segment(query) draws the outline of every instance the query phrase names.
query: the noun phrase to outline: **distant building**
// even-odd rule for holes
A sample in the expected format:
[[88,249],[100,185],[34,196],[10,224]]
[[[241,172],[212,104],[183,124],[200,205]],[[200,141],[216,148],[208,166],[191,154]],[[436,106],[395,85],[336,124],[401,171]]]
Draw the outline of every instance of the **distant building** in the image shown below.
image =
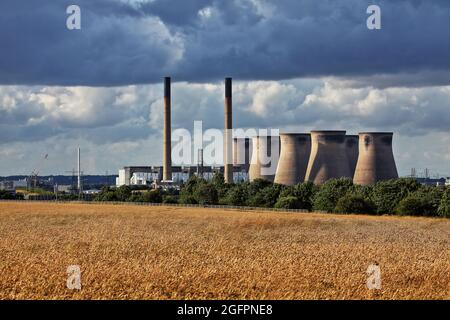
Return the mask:
[[449,180],[448,178],[415,178],[417,182],[418,182],[423,185],[432,186],[442,186],[447,185],[447,184]]
[[[116,186],[120,186],[127,185],[131,186],[136,185],[145,185],[154,187],[158,186],[179,185],[188,181],[188,180],[192,175],[197,174],[201,176],[207,181],[211,181],[216,173],[223,173],[224,169],[223,166],[206,166],[202,168],[195,166],[173,166],[171,171],[172,179],[171,181],[162,181],[163,166],[128,166],[119,170],[119,175],[116,179]],[[233,175],[233,179],[236,184],[244,181],[248,181],[248,172],[238,166],[236,166]]]
[[26,188],[27,186],[27,180],[25,179],[21,180],[16,180],[0,181],[0,190],[15,191],[17,187],[18,188]]
[[101,190],[97,189],[91,189],[87,190],[83,190],[82,194],[83,193],[85,195],[93,195],[97,194],[101,192]]
[[57,185],[56,187],[58,192],[66,193],[70,193],[74,192],[75,189],[74,189],[72,185]]
[[3,181],[1,182],[0,183],[0,190],[11,191],[15,190],[14,186],[13,181]]

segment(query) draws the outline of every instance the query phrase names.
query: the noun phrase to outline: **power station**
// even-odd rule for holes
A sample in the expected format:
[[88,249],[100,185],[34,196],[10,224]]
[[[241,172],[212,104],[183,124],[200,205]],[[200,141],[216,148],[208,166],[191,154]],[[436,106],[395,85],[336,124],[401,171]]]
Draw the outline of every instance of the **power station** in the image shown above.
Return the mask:
[[224,83],[224,119],[223,152],[223,166],[203,167],[203,149],[201,149],[202,159],[196,166],[172,167],[171,128],[171,77],[164,77],[164,98],[163,167],[126,167],[119,171],[118,185],[131,184],[138,182],[144,183],[149,180],[168,185],[178,185],[194,174],[200,175],[207,180],[212,178],[215,173],[223,173],[225,182],[232,183],[262,179],[279,184],[291,186],[306,181],[310,181],[316,184],[322,184],[330,179],[343,177],[353,179],[355,184],[368,185],[384,180],[398,178],[392,147],[393,132],[363,132],[358,135],[347,135],[345,130],[314,130],[309,133],[283,133],[279,135],[255,135],[243,137],[233,137],[232,104],[232,78],[226,77]]

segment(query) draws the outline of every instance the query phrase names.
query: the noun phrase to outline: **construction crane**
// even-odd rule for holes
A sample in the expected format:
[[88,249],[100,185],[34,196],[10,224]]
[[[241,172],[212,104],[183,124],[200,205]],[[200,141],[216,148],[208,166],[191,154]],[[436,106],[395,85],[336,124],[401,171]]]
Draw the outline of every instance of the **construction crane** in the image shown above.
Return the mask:
[[38,164],[32,172],[29,177],[27,185],[28,186],[28,190],[32,188],[36,188],[38,183],[38,176],[45,162],[48,158],[48,154],[45,154],[43,158],[41,158]]

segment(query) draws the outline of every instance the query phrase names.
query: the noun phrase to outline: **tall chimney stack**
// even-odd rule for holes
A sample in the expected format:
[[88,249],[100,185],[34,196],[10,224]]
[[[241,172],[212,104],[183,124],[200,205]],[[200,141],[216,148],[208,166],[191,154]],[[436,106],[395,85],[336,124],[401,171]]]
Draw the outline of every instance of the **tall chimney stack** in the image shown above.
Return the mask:
[[225,133],[224,142],[224,178],[226,183],[233,183],[233,173],[232,150],[232,78],[225,78],[225,128],[224,135]]
[[165,77],[164,80],[164,141],[163,164],[163,181],[172,181],[172,175],[171,168],[172,164],[171,159],[171,77]]
[[81,154],[80,147],[78,147],[77,152],[77,184],[78,190],[81,194],[82,189],[81,180]]

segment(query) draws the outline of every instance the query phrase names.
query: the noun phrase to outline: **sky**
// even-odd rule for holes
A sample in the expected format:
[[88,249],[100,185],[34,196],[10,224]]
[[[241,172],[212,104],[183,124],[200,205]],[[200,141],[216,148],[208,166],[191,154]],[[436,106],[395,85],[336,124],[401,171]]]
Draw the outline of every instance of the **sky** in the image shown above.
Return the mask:
[[[172,128],[192,129],[194,120],[203,120],[203,128],[223,128],[223,78],[233,77],[233,127],[278,128],[282,131],[308,132],[313,129],[343,129],[353,134],[363,131],[394,131],[394,153],[399,173],[406,176],[412,167],[420,169],[429,168],[433,174],[450,175],[450,2],[446,0],[204,0],[39,0],[1,0],[0,5],[0,175],[29,174],[47,153],[48,157],[41,169],[41,174],[64,174],[76,167],[76,148],[81,147],[84,174],[115,173],[125,165],[160,165],[162,160],[163,76],[172,76]],[[68,30],[66,8],[74,3],[81,8],[81,30]],[[381,30],[369,30],[366,25],[368,5],[377,4],[381,10]]]

